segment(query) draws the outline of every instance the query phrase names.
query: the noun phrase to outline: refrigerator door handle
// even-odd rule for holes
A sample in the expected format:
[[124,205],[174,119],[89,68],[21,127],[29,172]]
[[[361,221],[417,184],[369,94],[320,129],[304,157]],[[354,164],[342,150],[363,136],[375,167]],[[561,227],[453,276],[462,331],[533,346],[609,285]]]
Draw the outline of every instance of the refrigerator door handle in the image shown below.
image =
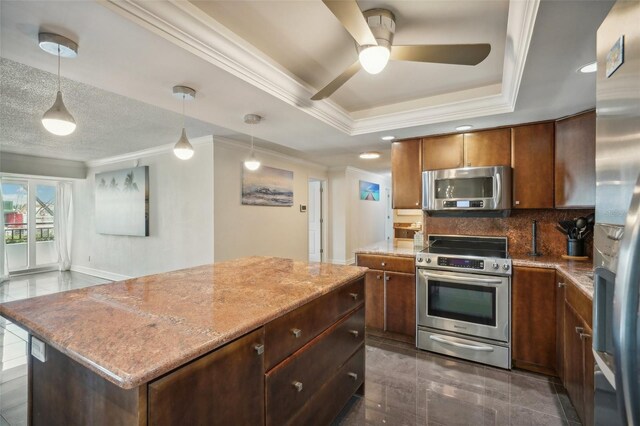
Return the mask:
[[634,190],[626,221],[624,234],[621,245],[614,294],[613,325],[613,334],[615,350],[616,378],[616,386],[620,410],[624,424],[635,425],[640,425],[640,378],[638,344],[639,299],[640,269],[640,175]]

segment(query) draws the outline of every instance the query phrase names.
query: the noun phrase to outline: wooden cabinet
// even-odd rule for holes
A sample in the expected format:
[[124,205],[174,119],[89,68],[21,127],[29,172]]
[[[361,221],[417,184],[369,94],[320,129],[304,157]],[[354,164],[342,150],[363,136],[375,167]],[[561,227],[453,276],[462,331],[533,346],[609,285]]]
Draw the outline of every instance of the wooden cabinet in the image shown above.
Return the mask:
[[595,141],[596,119],[595,110],[559,120],[555,123],[555,208],[576,208],[593,207],[595,203]]
[[562,273],[556,272],[556,286],[555,290],[556,294],[556,305],[555,309],[556,315],[556,371],[559,378],[564,382],[564,337],[565,315],[564,303],[565,297],[565,289],[567,281]]
[[[261,328],[211,353],[164,377],[149,384],[148,389],[149,425],[201,424],[215,425],[236,424],[264,424],[264,353],[256,350],[256,346],[264,344],[264,329]],[[210,397],[215,393],[216,398]]]
[[423,138],[422,145],[423,170],[432,170],[465,167],[498,166],[511,166],[511,131],[508,127],[470,133],[447,135]]
[[393,142],[391,149],[392,193],[393,198],[392,203],[394,209],[413,209],[420,208],[421,204],[422,190],[422,156],[421,139],[409,140]]
[[355,255],[357,265],[371,268],[366,275],[366,326],[369,331],[382,333],[388,338],[411,342],[415,339],[416,326],[415,321],[416,304],[415,287],[415,259],[407,257],[387,255],[359,254]]
[[452,134],[454,135],[435,136],[422,139],[422,170],[432,170],[456,168],[464,167],[464,138],[463,134]]
[[549,122],[515,127],[512,130],[511,149],[513,174],[512,182],[513,194],[512,201],[514,209],[531,209],[554,208],[554,194],[553,190],[554,176],[554,123]]
[[556,288],[555,270],[549,269],[522,267],[516,267],[513,274],[512,285],[512,357],[515,366],[552,375],[556,372]]
[[511,129],[507,128],[501,128],[464,134],[464,163],[465,167],[500,166],[511,166]]

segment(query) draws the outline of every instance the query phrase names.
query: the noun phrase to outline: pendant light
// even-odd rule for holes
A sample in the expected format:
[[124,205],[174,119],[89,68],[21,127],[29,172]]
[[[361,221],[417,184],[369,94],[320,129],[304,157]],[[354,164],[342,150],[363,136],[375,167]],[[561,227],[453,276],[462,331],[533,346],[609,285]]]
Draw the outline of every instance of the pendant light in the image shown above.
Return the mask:
[[60,68],[61,58],[75,58],[77,55],[78,45],[71,40],[59,35],[50,33],[39,33],[39,47],[46,52],[57,56],[58,62],[57,76],[58,88],[54,104],[50,109],[45,112],[41,120],[46,130],[55,135],[61,136],[65,136],[74,132],[76,128],[76,124],[75,120],[65,106],[62,98]]
[[[251,149],[249,158],[244,161],[244,167],[251,171],[255,171],[259,168],[261,164],[259,160],[255,158],[254,145],[254,141],[253,130],[251,133]],[[262,119],[261,115],[253,114],[248,114],[244,116],[244,122],[247,124],[254,125],[259,123]]]
[[184,86],[176,86],[172,88],[174,96],[182,99],[182,111],[183,125],[181,135],[178,141],[175,145],[173,151],[176,156],[177,157],[182,160],[188,160],[193,156],[194,152],[193,146],[192,146],[187,137],[185,127],[185,102],[188,100],[193,100],[196,93],[194,89]]

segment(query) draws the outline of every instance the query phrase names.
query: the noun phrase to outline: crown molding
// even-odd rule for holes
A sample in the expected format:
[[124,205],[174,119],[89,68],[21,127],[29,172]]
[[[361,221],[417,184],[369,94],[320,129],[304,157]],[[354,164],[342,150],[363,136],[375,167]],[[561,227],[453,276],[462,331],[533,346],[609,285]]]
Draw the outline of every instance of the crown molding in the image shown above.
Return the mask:
[[350,113],[329,99],[314,102],[309,99],[317,91],[197,7],[187,1],[99,0],[103,5],[261,90],[327,124],[351,136],[483,116],[513,112],[515,106],[533,31],[540,0],[510,0],[509,5],[505,52],[502,79],[499,90],[491,95],[486,93],[489,86],[476,90],[483,95],[469,93],[469,97],[461,99],[457,93],[420,99],[423,107],[411,107],[415,101]]
[[[139,159],[161,154],[169,153],[173,151],[174,143],[170,143],[146,149],[100,159],[87,161],[85,163],[88,168],[92,168],[117,163],[127,161],[134,161]],[[209,135],[196,138],[190,140],[190,143],[195,147],[200,145],[213,144],[213,137]]]

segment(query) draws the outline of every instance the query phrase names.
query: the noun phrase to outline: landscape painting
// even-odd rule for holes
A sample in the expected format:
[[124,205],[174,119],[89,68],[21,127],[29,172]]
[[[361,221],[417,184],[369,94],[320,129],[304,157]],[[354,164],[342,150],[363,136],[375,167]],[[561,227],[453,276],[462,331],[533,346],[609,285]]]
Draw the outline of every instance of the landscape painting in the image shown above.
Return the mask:
[[95,218],[96,232],[101,234],[135,236],[149,236],[149,212],[148,166],[143,166],[95,174]]
[[360,194],[360,200],[379,201],[380,199],[380,189],[379,184],[369,182],[360,180],[359,182]]
[[289,171],[265,166],[261,166],[257,171],[249,171],[243,168],[242,187],[242,204],[247,205],[270,206],[293,206],[293,171]]

